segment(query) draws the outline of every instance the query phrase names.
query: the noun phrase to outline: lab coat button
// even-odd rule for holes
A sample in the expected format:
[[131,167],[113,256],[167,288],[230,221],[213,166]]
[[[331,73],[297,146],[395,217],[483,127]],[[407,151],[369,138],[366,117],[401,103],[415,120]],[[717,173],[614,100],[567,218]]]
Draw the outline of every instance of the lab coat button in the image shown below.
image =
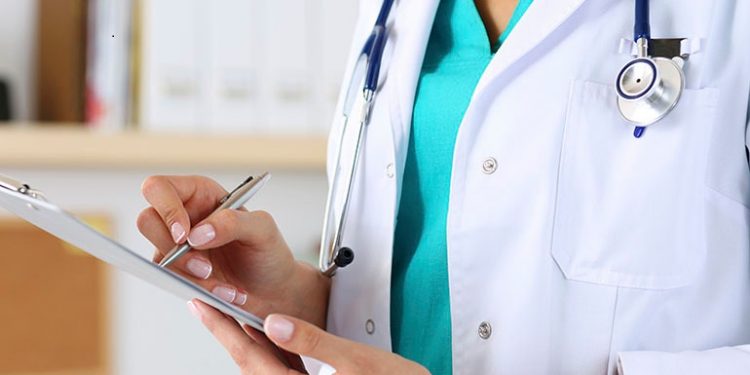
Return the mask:
[[491,174],[495,172],[497,168],[497,162],[495,158],[490,157],[485,160],[484,161],[482,165],[482,169],[485,174]]
[[367,333],[371,335],[374,333],[375,329],[375,324],[373,320],[372,319],[368,319],[365,324],[365,329]]
[[386,173],[387,177],[392,178],[394,177],[395,173],[394,169],[394,165],[393,163],[389,163],[386,168]]
[[489,322],[483,321],[485,322],[481,322],[478,328],[478,333],[479,337],[485,340],[486,340],[491,336],[492,332],[492,328]]

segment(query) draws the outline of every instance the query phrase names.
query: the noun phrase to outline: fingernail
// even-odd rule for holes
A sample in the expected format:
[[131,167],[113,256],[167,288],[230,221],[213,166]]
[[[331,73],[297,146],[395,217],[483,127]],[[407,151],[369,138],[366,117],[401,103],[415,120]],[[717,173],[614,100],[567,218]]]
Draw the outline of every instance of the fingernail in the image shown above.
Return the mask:
[[248,296],[247,295],[246,293],[242,292],[241,292],[237,294],[235,301],[234,300],[235,305],[243,306],[247,301]]
[[188,241],[191,246],[200,246],[206,244],[214,238],[216,234],[214,229],[212,225],[208,224],[204,224],[192,229],[188,237]]
[[175,243],[180,243],[180,242],[183,238],[185,235],[185,230],[183,226],[179,223],[175,221],[170,228],[171,234]]
[[207,279],[210,275],[212,271],[212,267],[211,263],[201,259],[197,258],[192,258],[186,263],[186,267],[189,272],[194,276],[203,279]]
[[236,289],[229,287],[222,286],[218,286],[212,289],[212,293],[221,299],[231,304],[235,299],[236,295]]
[[199,319],[201,318],[201,314],[197,307],[192,301],[188,301],[187,304],[188,308],[192,315]]
[[280,316],[276,315],[270,315],[265,319],[264,329],[267,335],[276,340],[279,341],[285,342],[290,340],[292,336],[294,330],[294,326],[292,322]]

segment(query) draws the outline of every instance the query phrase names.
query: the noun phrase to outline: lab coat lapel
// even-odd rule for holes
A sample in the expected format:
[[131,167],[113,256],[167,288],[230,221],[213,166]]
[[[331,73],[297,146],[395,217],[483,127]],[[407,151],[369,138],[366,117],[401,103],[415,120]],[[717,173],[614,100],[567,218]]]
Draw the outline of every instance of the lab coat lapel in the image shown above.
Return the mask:
[[475,93],[479,93],[500,75],[513,65],[522,61],[523,57],[535,48],[560,27],[586,0],[534,0],[526,12],[505,41],[485,71],[477,86]]
[[402,176],[408,145],[408,138],[410,133],[414,99],[423,61],[439,0],[400,0],[395,11],[395,23],[390,36],[391,41],[394,45],[393,57],[390,68],[393,88],[392,95],[390,99],[391,118],[396,156],[397,175]]

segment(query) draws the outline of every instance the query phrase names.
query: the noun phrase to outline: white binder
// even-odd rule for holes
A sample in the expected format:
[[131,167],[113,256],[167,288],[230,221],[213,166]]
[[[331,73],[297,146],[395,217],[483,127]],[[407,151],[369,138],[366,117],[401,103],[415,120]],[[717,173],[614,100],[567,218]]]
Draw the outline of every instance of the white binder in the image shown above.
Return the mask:
[[246,324],[263,332],[263,320],[256,316],[218,298],[202,287],[176,273],[159,266],[119,243],[105,236],[75,217],[53,204],[46,201],[42,193],[14,180],[0,175],[0,206],[49,233],[81,249],[97,258],[160,288],[170,292],[186,300],[196,298],[235,318],[238,322]]

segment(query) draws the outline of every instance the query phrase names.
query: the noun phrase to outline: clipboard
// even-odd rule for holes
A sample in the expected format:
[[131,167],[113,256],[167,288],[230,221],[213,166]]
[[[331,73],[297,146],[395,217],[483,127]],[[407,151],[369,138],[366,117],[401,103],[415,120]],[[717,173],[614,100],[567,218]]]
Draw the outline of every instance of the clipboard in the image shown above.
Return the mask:
[[43,193],[13,179],[0,175],[0,206],[41,229],[73,245],[120,270],[124,271],[161,289],[165,290],[187,301],[196,298],[231,316],[239,322],[263,332],[263,319],[256,316],[220,299],[197,284],[166,268],[161,268],[156,264],[101,233],[71,214],[46,200]]

